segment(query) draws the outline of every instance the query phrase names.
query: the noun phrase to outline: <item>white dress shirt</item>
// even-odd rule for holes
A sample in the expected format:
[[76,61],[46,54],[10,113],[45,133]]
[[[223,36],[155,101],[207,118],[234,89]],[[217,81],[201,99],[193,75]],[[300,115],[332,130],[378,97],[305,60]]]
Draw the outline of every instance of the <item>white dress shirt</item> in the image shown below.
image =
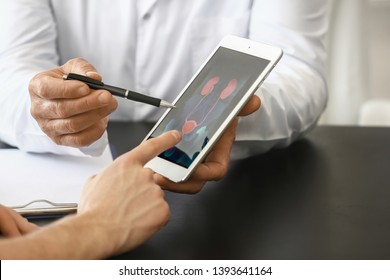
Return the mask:
[[[275,146],[281,147],[287,145],[314,126],[325,106],[327,98],[325,71],[326,52],[325,47],[325,37],[328,25],[327,1],[321,0],[215,0],[211,1],[203,0],[190,1],[176,0],[39,0],[3,0],[0,11],[0,140],[28,151],[74,154],[99,153],[108,140],[106,134],[96,143],[85,149],[78,149],[56,145],[43,133],[30,113],[30,101],[28,91],[28,83],[36,73],[56,67],[75,57],[83,57],[96,67],[106,83],[132,89],[158,97],[171,102],[178,94],[221,39],[229,33],[281,47],[284,51],[284,57],[264,83],[258,93],[262,101],[261,110],[240,120],[233,155],[242,156],[263,152]],[[110,115],[110,120],[156,121],[163,111],[154,107],[121,99],[117,110]]]

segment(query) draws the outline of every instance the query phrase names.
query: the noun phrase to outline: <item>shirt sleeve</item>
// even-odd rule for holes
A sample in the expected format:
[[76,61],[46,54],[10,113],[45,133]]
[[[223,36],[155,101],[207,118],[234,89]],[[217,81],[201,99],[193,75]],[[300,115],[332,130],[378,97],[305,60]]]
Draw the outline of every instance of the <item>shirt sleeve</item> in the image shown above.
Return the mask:
[[39,72],[57,67],[59,61],[56,44],[56,26],[51,8],[50,1],[46,0],[37,1],[33,0],[4,0],[1,5],[0,14],[0,106],[1,113],[0,124],[0,140],[27,152],[49,152],[59,154],[66,154],[81,155],[85,154],[98,155],[103,151],[107,143],[107,137],[106,132],[102,138],[90,149],[86,148],[82,150],[70,147],[56,145],[41,129],[30,113],[30,99],[28,91],[28,85],[33,76]]
[[257,93],[261,99],[262,103],[261,108],[251,116],[241,118],[237,133],[237,140],[232,152],[233,159],[267,151],[274,147],[284,147],[303,135],[311,129],[317,122],[326,105],[327,99],[326,70],[326,34],[328,26],[328,2],[321,0],[308,1],[304,0],[275,0],[271,1],[255,0],[253,4],[249,33],[249,38],[258,41],[283,48],[284,56],[265,81]]

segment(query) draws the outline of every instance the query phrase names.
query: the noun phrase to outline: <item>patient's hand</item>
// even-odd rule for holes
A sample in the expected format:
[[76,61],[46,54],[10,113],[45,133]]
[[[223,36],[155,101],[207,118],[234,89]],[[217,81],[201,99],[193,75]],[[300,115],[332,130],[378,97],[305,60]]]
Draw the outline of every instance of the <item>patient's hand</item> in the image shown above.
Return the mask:
[[14,237],[22,235],[30,232],[40,228],[36,225],[31,223],[13,210],[0,204],[0,231],[1,235],[8,237]]

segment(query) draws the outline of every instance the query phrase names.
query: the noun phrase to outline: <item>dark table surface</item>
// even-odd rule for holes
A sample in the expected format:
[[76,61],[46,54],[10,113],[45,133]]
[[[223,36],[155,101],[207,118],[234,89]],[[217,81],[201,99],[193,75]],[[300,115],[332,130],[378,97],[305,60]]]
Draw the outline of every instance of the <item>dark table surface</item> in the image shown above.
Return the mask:
[[[390,128],[344,127],[319,126],[301,140],[284,149],[275,150],[243,160],[232,162],[228,175],[220,182],[209,182],[201,192],[195,195],[190,195],[166,192],[166,197],[171,208],[171,217],[168,225],[145,244],[130,252],[116,257],[123,259],[390,259],[390,147]],[[151,128],[151,124],[110,123],[108,128],[110,141],[114,155],[122,154],[139,143]]]

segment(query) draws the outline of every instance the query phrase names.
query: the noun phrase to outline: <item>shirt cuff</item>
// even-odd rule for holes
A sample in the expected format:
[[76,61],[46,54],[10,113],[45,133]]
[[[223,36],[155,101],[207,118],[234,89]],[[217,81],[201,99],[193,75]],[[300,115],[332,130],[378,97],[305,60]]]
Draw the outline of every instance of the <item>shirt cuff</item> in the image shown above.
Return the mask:
[[108,136],[107,131],[105,131],[101,138],[97,140],[89,146],[80,148],[79,149],[83,154],[91,156],[101,156],[108,144]]

